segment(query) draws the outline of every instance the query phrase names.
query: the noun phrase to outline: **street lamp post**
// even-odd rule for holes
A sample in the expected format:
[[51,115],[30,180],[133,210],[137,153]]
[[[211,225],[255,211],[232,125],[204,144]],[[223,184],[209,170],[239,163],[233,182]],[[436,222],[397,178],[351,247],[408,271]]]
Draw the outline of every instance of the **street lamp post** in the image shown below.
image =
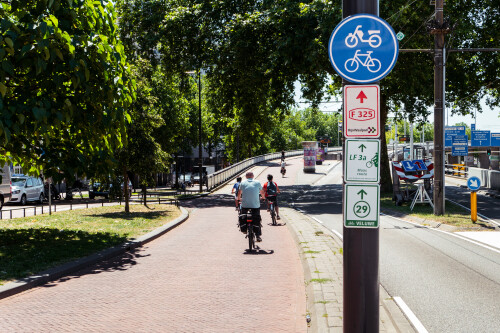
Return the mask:
[[203,192],[202,188],[203,184],[203,178],[202,173],[203,175],[202,164],[202,123],[201,102],[201,69],[199,69],[198,72],[198,77],[199,99],[199,124],[198,122],[199,128],[199,161],[198,165],[199,169],[199,190],[201,194]]
[[[199,117],[198,121],[199,133],[199,161],[198,165],[199,173],[199,189],[200,193],[202,192],[203,180],[202,159],[202,123],[201,102],[201,69],[199,69],[198,72],[198,77],[199,103]],[[188,71],[184,73],[190,74],[194,74],[197,72],[193,71]]]

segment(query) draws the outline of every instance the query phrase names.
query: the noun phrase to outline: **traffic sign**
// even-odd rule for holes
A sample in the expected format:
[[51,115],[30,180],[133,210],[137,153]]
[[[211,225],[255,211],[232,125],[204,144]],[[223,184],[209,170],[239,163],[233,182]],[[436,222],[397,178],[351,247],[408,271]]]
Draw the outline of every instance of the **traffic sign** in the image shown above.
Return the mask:
[[467,187],[472,191],[477,191],[480,187],[481,186],[481,182],[479,178],[475,176],[471,176],[473,177],[468,178],[467,183]]
[[471,131],[471,146],[476,147],[486,147],[491,146],[491,142],[490,131],[486,130],[473,130],[475,131]]
[[380,89],[378,85],[345,85],[344,90],[344,134],[346,138],[366,137],[373,138],[378,138],[380,134]]
[[364,139],[360,140],[352,139],[348,139],[345,141],[346,155],[344,166],[344,176],[346,182],[362,182],[371,183],[375,182],[378,183],[380,178],[379,166],[380,156],[380,140],[374,139]]
[[374,228],[379,228],[379,213],[380,185],[346,184],[344,192],[344,226],[347,227]]
[[457,135],[452,137],[452,156],[467,156],[468,154],[468,139],[467,135]]
[[465,126],[446,126],[445,129],[445,147],[451,147],[452,145],[452,137],[458,135],[466,135],[465,130]]
[[401,165],[402,165],[405,172],[413,172],[418,171],[417,166],[415,166],[414,162],[410,160],[403,160],[402,162],[401,160]]
[[472,131],[476,130],[476,125],[475,124],[471,124],[471,129]]
[[491,133],[491,146],[494,147],[499,147],[500,145],[500,133]]
[[392,27],[384,20],[377,16],[366,14],[358,14],[347,17],[339,23],[332,33],[329,42],[329,56],[332,66],[339,75],[346,80],[355,83],[370,83],[378,81],[387,76],[396,63],[399,51],[398,41],[395,33]]
[[414,160],[412,161],[415,166],[417,171],[426,171],[428,170],[427,166],[423,160]]

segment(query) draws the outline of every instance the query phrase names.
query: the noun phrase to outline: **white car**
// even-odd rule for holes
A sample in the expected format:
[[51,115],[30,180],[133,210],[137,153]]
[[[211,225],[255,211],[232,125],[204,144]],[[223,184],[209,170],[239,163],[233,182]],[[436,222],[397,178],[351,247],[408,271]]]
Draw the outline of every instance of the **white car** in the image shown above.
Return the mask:
[[43,181],[39,178],[29,176],[21,175],[13,175],[11,178],[11,202],[16,202],[20,203],[25,206],[28,201],[37,201],[43,204],[44,196],[44,188]]

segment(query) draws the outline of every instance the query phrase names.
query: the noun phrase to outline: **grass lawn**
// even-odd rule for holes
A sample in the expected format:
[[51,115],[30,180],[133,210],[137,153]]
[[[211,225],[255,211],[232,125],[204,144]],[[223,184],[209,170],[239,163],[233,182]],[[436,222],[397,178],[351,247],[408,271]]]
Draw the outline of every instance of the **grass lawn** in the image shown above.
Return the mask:
[[420,223],[424,220],[423,224],[426,225],[425,221],[433,221],[451,226],[458,227],[457,231],[474,230],[483,230],[494,229],[478,217],[478,221],[475,223],[472,222],[470,212],[462,207],[454,204],[448,201],[445,204],[445,214],[441,216],[435,216],[433,213],[433,208],[428,204],[415,204],[413,211],[410,210],[411,202],[407,202],[400,206],[396,206],[392,198],[392,194],[381,196],[381,210],[391,214],[393,213],[406,215],[410,218],[418,218]]
[[130,214],[125,214],[123,206],[102,207],[67,211],[9,220],[0,220],[0,285],[10,281],[38,273],[47,269],[119,244],[147,233],[180,216],[180,211],[175,205],[153,205],[149,209],[141,205],[130,205]]

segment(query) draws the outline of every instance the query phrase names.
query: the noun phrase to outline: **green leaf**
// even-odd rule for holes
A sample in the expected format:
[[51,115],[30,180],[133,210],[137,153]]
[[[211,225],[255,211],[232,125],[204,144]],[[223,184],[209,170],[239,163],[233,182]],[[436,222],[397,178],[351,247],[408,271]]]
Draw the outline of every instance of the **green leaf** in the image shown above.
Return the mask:
[[64,61],[64,58],[61,52],[57,47],[54,51],[59,59],[62,61]]
[[7,91],[7,87],[1,82],[0,83],[0,93],[2,94],[2,98],[3,96],[4,98]]
[[12,76],[14,76],[14,68],[11,61],[9,60],[4,60],[2,63],[2,69],[6,72]]
[[11,48],[15,47],[14,46],[12,39],[8,37],[7,37],[4,39],[7,45]]

